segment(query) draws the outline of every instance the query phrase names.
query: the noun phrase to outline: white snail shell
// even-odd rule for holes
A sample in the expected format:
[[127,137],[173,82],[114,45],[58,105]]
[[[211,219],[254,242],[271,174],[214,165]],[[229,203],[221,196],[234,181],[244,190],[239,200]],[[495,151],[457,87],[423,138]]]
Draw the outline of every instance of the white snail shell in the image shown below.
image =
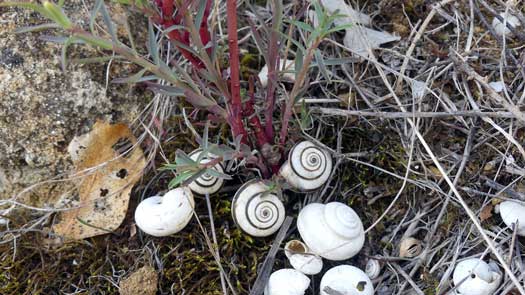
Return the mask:
[[[224,183],[224,179],[217,177],[211,175],[206,172],[189,184],[188,187],[194,192],[201,195],[217,193]],[[193,160],[197,161],[202,152],[202,150],[198,149],[189,154],[189,157]],[[203,157],[200,161],[201,165],[209,162],[213,159],[213,155],[208,154],[207,156]],[[224,174],[224,170],[221,164],[216,164],[212,169]]]
[[327,295],[332,294],[373,295],[374,293],[374,288],[370,279],[363,271],[356,267],[348,265],[339,265],[328,270],[321,279],[320,286],[320,295]]
[[168,191],[163,197],[155,196],[145,199],[137,206],[135,213],[135,221],[138,227],[147,234],[158,237],[171,235],[180,231],[188,224],[192,216],[194,208],[194,199],[191,191],[186,187],[181,187]]
[[517,221],[518,226],[517,227],[517,234],[521,236],[525,236],[525,206],[517,202],[511,201],[504,201],[499,204],[499,212],[504,222],[509,228],[513,228]]
[[[502,22],[497,18],[495,16],[492,23],[492,25],[497,35],[501,36],[505,36],[511,33],[511,30]],[[510,13],[507,14],[503,12],[499,14],[508,24],[515,28],[518,28],[521,24],[518,18]]]
[[419,240],[412,237],[406,237],[401,240],[399,251],[399,257],[406,258],[413,258],[419,255],[422,251],[422,242]]
[[322,186],[328,179],[332,170],[332,158],[326,151],[320,148],[310,141],[304,141],[297,144],[290,150],[287,161],[282,166],[279,173],[291,186],[300,190],[305,191],[314,190]]
[[[280,59],[280,61],[278,71],[280,71],[284,68],[284,72],[282,76],[282,80],[288,82],[295,82],[295,62],[294,60]],[[258,76],[263,87],[266,87],[268,82],[268,65],[265,65],[261,70],[258,75]]]
[[343,203],[335,202],[325,204],[313,203],[306,206],[300,211],[297,221],[297,226],[302,239],[306,244],[311,252],[330,260],[344,260],[352,257],[358,253],[363,246],[365,238],[363,225],[359,217],[353,209]]
[[264,291],[264,295],[304,295],[310,283],[310,279],[302,273],[294,269],[281,269],[271,274],[267,284]]
[[283,204],[279,197],[269,192],[268,186],[261,181],[250,181],[241,186],[236,193],[232,202],[232,216],[235,223],[246,233],[252,236],[259,237],[263,237],[268,236],[276,232],[281,226],[285,218],[285,209]]
[[365,272],[371,280],[372,280],[376,279],[379,275],[381,270],[381,264],[378,260],[374,259],[369,259],[367,262],[365,269]]
[[308,247],[302,242],[298,240],[292,240],[287,242],[285,246],[285,254],[293,268],[305,274],[309,275],[313,275],[317,274],[321,271],[323,266],[323,262],[321,257],[312,253],[309,253]]
[[456,266],[453,273],[453,280],[455,287],[457,285],[456,294],[467,295],[492,295],[500,284],[502,275],[497,265],[493,262],[488,264],[482,260],[476,258],[472,258],[459,262]]

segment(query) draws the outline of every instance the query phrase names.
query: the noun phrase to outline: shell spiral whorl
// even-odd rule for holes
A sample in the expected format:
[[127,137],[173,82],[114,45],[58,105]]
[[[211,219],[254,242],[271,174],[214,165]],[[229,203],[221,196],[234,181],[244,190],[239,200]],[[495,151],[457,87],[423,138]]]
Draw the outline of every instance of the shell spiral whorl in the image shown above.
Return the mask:
[[316,189],[323,185],[329,178],[332,168],[332,160],[329,154],[325,151],[309,141],[304,141],[295,145],[290,152],[287,161],[282,167],[280,173],[290,185],[301,190],[311,190]]
[[284,206],[279,198],[275,195],[267,192],[268,188],[265,184],[259,181],[244,183],[236,193],[232,203],[232,213],[235,223],[245,232],[250,235],[259,237],[271,235],[279,229],[283,222],[285,217],[285,211]]

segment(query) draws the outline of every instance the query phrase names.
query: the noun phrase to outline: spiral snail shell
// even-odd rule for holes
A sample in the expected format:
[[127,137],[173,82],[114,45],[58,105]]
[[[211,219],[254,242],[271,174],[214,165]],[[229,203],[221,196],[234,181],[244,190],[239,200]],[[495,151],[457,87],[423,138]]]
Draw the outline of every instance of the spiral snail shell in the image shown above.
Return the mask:
[[294,188],[304,191],[314,190],[322,186],[328,179],[331,173],[332,167],[332,159],[326,151],[320,148],[310,141],[304,141],[295,145],[289,152],[288,159],[281,168],[279,174]]
[[[189,184],[188,187],[194,192],[201,195],[210,194],[216,193],[222,186],[224,182],[224,179],[205,173],[199,177]],[[197,161],[201,155],[202,150],[198,149],[190,153],[189,156],[191,159]],[[213,159],[213,155],[208,154],[201,159],[199,163],[204,164],[209,162]],[[224,170],[221,164],[217,164],[212,168],[220,173],[224,173]]]
[[369,277],[359,268],[349,265],[339,265],[328,270],[323,276],[320,283],[320,295],[339,294],[349,294],[372,295],[374,294],[374,287]]
[[525,236],[525,206],[517,202],[513,201],[502,201],[497,207],[502,218],[502,219],[507,226],[512,229],[517,226],[516,230],[517,234],[521,236]]
[[365,268],[365,272],[372,281],[378,277],[379,277],[381,269],[381,264],[378,260],[374,259],[369,259],[366,264]]
[[167,192],[163,197],[159,196],[154,196],[143,200],[137,207],[135,213],[135,221],[138,227],[147,234],[158,237],[171,235],[180,231],[189,223],[193,214],[194,200],[192,193],[187,187],[180,187]]
[[363,246],[365,238],[363,225],[359,217],[353,209],[343,203],[335,202],[325,204],[313,203],[306,206],[300,211],[297,221],[297,226],[302,239],[309,248],[311,252],[330,260],[344,260],[352,257],[358,253]]
[[276,232],[281,226],[285,218],[285,209],[281,200],[274,194],[268,192],[269,187],[261,181],[256,180],[248,182],[241,186],[236,193],[232,202],[232,216],[235,223],[246,233],[252,236],[259,237],[263,237],[268,236]]

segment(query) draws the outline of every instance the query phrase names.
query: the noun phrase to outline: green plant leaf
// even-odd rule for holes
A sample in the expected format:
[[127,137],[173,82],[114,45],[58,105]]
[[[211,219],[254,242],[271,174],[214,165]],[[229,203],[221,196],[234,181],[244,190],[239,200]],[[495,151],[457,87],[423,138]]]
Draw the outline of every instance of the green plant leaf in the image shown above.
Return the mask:
[[294,68],[296,72],[296,77],[295,77],[297,80],[297,75],[301,70],[303,66],[304,53],[302,49],[298,48],[297,47],[295,60],[295,64]]
[[43,6],[44,8],[49,14],[53,20],[65,29],[70,29],[74,26],[73,25],[72,23],[59,6],[53,3],[48,1],[44,1]]
[[152,57],[153,60],[156,65],[159,65],[160,63],[158,48],[157,43],[156,36],[153,29],[153,25],[151,21],[151,19],[148,23],[148,48],[149,52]]
[[22,27],[17,28],[14,32],[18,34],[20,33],[35,32],[48,29],[53,29],[60,28],[60,26],[55,23],[46,23],[48,24],[43,24],[39,25]]
[[309,32],[313,32],[314,30],[314,28],[310,25],[306,23],[300,21],[288,19],[287,19],[284,21],[292,24],[301,29]]
[[314,56],[321,72],[324,78],[330,83],[331,83],[331,79],[323,60],[323,58],[319,49],[316,49],[314,52]]

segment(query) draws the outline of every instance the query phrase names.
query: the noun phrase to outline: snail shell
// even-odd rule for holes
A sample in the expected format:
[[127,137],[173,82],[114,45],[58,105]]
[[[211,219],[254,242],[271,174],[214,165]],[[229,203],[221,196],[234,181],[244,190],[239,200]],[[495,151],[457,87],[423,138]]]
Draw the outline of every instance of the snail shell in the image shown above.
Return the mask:
[[352,257],[358,253],[363,246],[365,238],[363,225],[359,217],[352,208],[342,203],[336,202],[332,202],[326,204],[314,203],[307,205],[300,211],[297,222],[297,226],[302,239],[308,247],[310,251],[324,258],[332,260],[344,260]]
[[305,274],[309,275],[313,275],[317,274],[321,271],[323,266],[323,262],[321,258],[317,255],[310,253],[307,246],[302,242],[298,240],[292,240],[287,242],[285,246],[285,254],[293,268]]
[[408,258],[413,258],[421,254],[422,250],[422,242],[419,240],[412,237],[406,237],[401,240],[399,251],[399,257]]
[[275,195],[268,192],[268,186],[261,181],[250,181],[241,186],[236,193],[232,202],[232,216],[235,223],[246,233],[252,236],[259,237],[263,237],[268,236],[276,232],[281,226],[285,218],[285,209],[281,200]]
[[374,288],[370,279],[363,271],[356,267],[348,265],[339,265],[328,270],[321,279],[320,286],[320,295],[341,294],[349,294],[372,295],[374,294]]
[[374,259],[369,259],[367,262],[365,269],[365,272],[371,280],[372,280],[376,279],[379,275],[381,270],[381,264],[378,260]]
[[517,229],[517,234],[521,236],[525,236],[525,206],[517,202],[511,201],[502,201],[498,206],[500,214],[504,222],[508,227],[512,229],[516,223],[518,224]]
[[[194,192],[201,195],[217,193],[224,183],[224,179],[217,177],[211,175],[206,172],[189,184],[188,187]],[[197,161],[202,152],[202,150],[198,149],[189,154],[189,157],[193,160]],[[201,165],[209,162],[213,159],[213,155],[208,154],[207,156],[203,157],[200,161]],[[216,164],[212,169],[224,174],[224,170],[221,164]]]
[[328,153],[311,142],[309,141],[303,141],[294,146],[289,153],[288,159],[281,168],[279,174],[293,187],[303,191],[315,190],[323,185],[328,179],[332,170],[332,159]]
[[[501,36],[505,36],[511,33],[511,30],[507,27],[505,23],[500,21],[498,18],[494,17],[492,24],[493,28],[497,35]],[[505,13],[503,12],[498,15],[503,18],[506,23],[517,29],[521,24],[518,18],[510,13]]]
[[137,207],[135,213],[135,221],[138,227],[147,234],[158,237],[171,235],[180,231],[188,224],[192,217],[194,206],[194,199],[191,191],[186,187],[182,187],[171,190],[162,197],[158,196],[154,196],[143,200]]
[[294,269],[282,269],[277,271],[276,271],[270,275],[269,279],[264,291],[264,295],[304,295],[306,290],[310,284],[310,280],[307,276],[300,272]]
[[455,292],[462,295],[492,295],[501,283],[502,275],[497,265],[493,262],[487,263],[477,258],[472,258],[459,262],[456,266],[453,273],[453,280],[454,284],[457,288]]

